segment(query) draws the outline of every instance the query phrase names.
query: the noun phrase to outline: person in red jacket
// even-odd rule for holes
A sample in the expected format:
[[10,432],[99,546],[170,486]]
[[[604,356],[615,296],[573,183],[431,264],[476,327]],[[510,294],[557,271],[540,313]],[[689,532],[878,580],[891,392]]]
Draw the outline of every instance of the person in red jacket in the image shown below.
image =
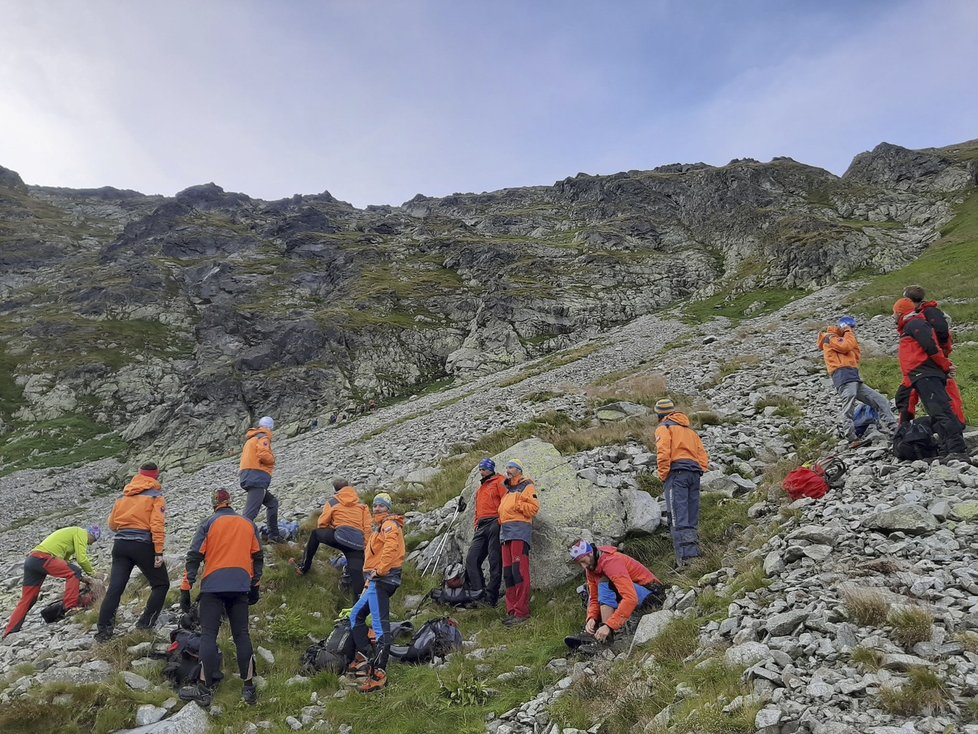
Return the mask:
[[156,463],[148,462],[141,465],[138,472],[124,489],[123,496],[115,502],[108,522],[109,528],[115,532],[109,586],[100,608],[95,639],[103,643],[112,637],[117,609],[134,567],[137,567],[150,584],[151,591],[144,610],[136,625],[137,629],[152,629],[164,604],[169,585],[169,577],[163,559],[165,539],[165,513],[166,505],[159,480],[159,469]]
[[[508,492],[504,477],[496,473],[494,460],[487,458],[481,461],[478,467],[481,477],[480,487],[476,490],[475,515],[474,520],[475,532],[467,554],[465,564],[466,586],[470,591],[472,601],[481,601],[490,606],[497,606],[502,576],[502,557],[500,539],[499,506],[502,499]],[[483,574],[482,565],[488,558],[489,578],[487,583]]]
[[901,371],[905,379],[919,395],[932,421],[932,425],[939,437],[939,452],[944,458],[970,461],[963,436],[963,426],[954,414],[946,387],[948,378],[955,375],[955,367],[940,347],[934,330],[924,317],[915,311],[915,304],[908,298],[901,298],[894,304],[893,313],[900,340],[898,353]]
[[[906,288],[903,295],[915,304],[915,312],[923,316],[933,329],[939,345],[945,356],[950,358],[953,348],[953,337],[950,326],[950,320],[935,300],[925,301],[925,290],[920,286],[913,285]],[[912,387],[909,380],[905,379],[896,393],[896,401],[900,414],[901,423],[914,418],[919,400],[919,395]],[[955,377],[948,376],[946,388],[953,412],[963,425],[967,424],[961,393]]]
[[615,632],[620,631],[637,611],[642,611],[656,604],[661,605],[663,596],[662,585],[652,572],[641,563],[611,546],[597,547],[581,539],[569,549],[571,559],[585,571],[589,594],[588,611],[584,631],[599,642],[604,642]]
[[[259,601],[264,558],[256,527],[251,520],[234,512],[229,491],[216,490],[212,497],[213,514],[201,524],[193,538],[186,559],[186,569],[181,587],[180,606],[185,613],[191,606],[190,592],[199,575],[201,579],[199,600],[201,680],[194,684],[180,688],[180,699],[209,706],[213,696],[214,674],[220,670],[217,638],[224,616],[228,618],[236,650],[240,676],[243,682],[242,699],[249,705],[257,704],[257,690],[254,682],[255,662],[249,630],[249,607]],[[202,562],[205,570],[199,574]]]
[[506,598],[507,616],[503,623],[508,626],[515,626],[526,622],[530,616],[530,574],[529,557],[532,535],[532,522],[540,508],[536,488],[532,480],[524,476],[521,462],[512,458],[507,464],[505,485],[507,492],[502,498],[499,505],[500,539],[502,547],[503,575],[506,585]]

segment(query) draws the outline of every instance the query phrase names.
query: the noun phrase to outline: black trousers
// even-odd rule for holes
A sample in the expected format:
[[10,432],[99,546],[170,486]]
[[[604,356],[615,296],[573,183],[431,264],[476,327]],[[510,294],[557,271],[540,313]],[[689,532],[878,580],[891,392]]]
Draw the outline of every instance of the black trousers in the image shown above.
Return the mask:
[[[375,580],[361,595],[359,600],[354,606],[351,616],[352,632],[355,646],[358,652],[369,658],[373,657],[372,664],[374,668],[385,670],[388,664],[391,640],[390,614],[389,616],[390,599],[399,587],[380,581]],[[372,623],[377,641],[376,651],[371,648],[366,621],[368,614],[372,616]]]
[[963,435],[963,427],[952,409],[946,386],[946,378],[931,376],[923,376],[913,381],[913,388],[918,392],[919,396],[932,420],[932,425],[939,438],[941,456],[951,453],[967,453],[967,449]]
[[254,665],[253,648],[248,627],[249,618],[248,593],[232,592],[214,593],[206,592],[199,596],[199,619],[201,628],[200,655],[202,666],[202,674],[206,685],[212,685],[214,674],[220,666],[218,654],[217,636],[225,614],[230,622],[232,636],[236,649],[239,673],[243,681],[247,682],[251,680],[254,674]]
[[145,608],[137,623],[138,627],[149,628],[155,623],[163,607],[169,586],[169,578],[165,564],[154,568],[155,552],[154,545],[150,542],[120,539],[115,539],[112,550],[112,562],[108,589],[100,607],[98,628],[111,628],[115,622],[115,616],[122,596],[134,567],[138,567],[151,586],[151,592]]
[[[466,557],[465,564],[466,586],[474,592],[484,590],[485,594],[484,599],[491,604],[495,604],[498,600],[502,576],[502,559],[500,539],[500,526],[497,518],[487,518],[480,521],[477,527]],[[483,574],[482,565],[488,558],[489,578],[487,583]]]
[[352,549],[338,541],[335,536],[335,530],[331,528],[326,529],[318,528],[311,533],[300,569],[305,573],[310,570],[315,555],[320,545],[327,545],[343,552],[347,562],[347,572],[350,578],[352,592],[357,599],[364,587],[363,567],[365,558],[364,550]]

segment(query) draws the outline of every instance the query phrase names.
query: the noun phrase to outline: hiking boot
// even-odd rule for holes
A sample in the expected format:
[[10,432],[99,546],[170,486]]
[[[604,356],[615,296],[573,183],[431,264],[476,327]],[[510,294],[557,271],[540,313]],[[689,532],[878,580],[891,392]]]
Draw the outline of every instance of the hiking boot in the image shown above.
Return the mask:
[[369,677],[363,685],[358,688],[359,693],[369,693],[381,691],[385,688],[387,679],[385,671],[381,669],[375,669],[370,673]]
[[530,617],[528,616],[523,617],[515,616],[510,616],[503,620],[503,624],[509,627],[513,627],[521,625],[529,621]]
[[256,705],[258,701],[258,694],[257,689],[254,683],[245,683],[243,687],[241,696],[243,701],[248,705]]
[[95,642],[107,642],[113,637],[113,628],[111,627],[99,626],[94,636]]
[[956,461],[971,465],[973,463],[970,455],[963,453],[950,453],[938,459],[941,464],[947,464],[953,461]]
[[294,569],[296,575],[302,577],[307,573],[295,560],[290,558],[288,562],[290,566]]
[[348,666],[345,672],[348,675],[358,678],[365,678],[369,676],[370,672],[370,662],[368,658],[361,653],[357,652],[355,658]]
[[193,701],[203,707],[209,707],[213,698],[213,693],[212,689],[201,682],[181,687],[178,694],[181,700],[189,702]]
[[862,447],[867,445],[871,443],[872,437],[864,436],[851,441],[848,445],[849,448],[854,449]]

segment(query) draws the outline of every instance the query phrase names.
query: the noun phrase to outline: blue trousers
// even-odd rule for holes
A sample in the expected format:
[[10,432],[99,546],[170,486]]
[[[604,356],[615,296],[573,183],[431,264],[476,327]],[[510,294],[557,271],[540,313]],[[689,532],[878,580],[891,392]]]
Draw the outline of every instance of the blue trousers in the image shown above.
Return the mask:
[[[620,599],[616,592],[606,580],[598,584],[598,595],[599,605],[617,609],[619,605]],[[643,604],[651,593],[650,590],[635,583],[634,588],[638,598],[639,606]]]
[[698,540],[698,528],[700,505],[700,473],[693,471],[679,469],[671,471],[664,485],[664,494],[670,519],[671,532],[676,556],[680,562],[701,556]]

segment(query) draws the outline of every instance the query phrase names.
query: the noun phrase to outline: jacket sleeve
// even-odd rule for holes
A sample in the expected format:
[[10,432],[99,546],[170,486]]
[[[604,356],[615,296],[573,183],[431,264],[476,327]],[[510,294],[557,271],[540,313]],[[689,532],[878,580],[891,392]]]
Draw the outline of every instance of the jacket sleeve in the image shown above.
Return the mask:
[[600,605],[598,595],[598,585],[596,576],[586,572],[586,579],[589,593],[588,602],[588,608],[587,619],[592,619],[597,622],[601,622]]
[[87,550],[88,540],[88,531],[83,528],[74,534],[74,552],[78,564],[87,575],[94,576],[94,570],[91,563],[88,558]]
[[518,504],[520,511],[528,521],[532,521],[540,509],[540,505],[538,500],[535,486],[531,484],[518,494]]
[[945,372],[950,371],[950,362],[939,347],[935,337],[934,331],[927,321],[914,319],[907,326],[905,332],[911,336],[921,347],[933,362]]
[[669,474],[671,463],[671,443],[672,439],[670,430],[664,426],[660,426],[655,430],[655,435],[657,458],[657,467],[660,480],[665,482]]
[[372,532],[372,518],[369,509],[365,506],[363,506],[362,511],[361,527],[364,534],[364,538],[365,542],[369,539]]
[[618,607],[606,623],[612,630],[619,630],[631,616],[638,606],[638,597],[633,583],[629,575],[624,568],[620,569],[616,567],[609,579],[617,590],[621,598]]
[[270,468],[274,468],[275,464],[275,457],[272,451],[270,439],[262,435],[256,442],[256,455],[259,463]]
[[119,529],[117,517],[117,512],[120,500],[116,500],[114,504],[108,520],[108,526],[111,530],[115,532]]
[[392,569],[396,560],[400,554],[399,544],[402,542],[401,537],[400,530],[395,521],[391,520],[387,520],[383,524],[380,531],[383,541],[383,546],[374,567],[375,572],[379,576],[386,576]]
[[151,509],[150,526],[155,552],[158,556],[164,554],[165,540],[165,517],[166,503],[164,498],[161,496],[153,499]]
[[333,507],[329,500],[327,500],[317,522],[317,528],[325,528],[329,527],[329,523],[333,512]]
[[184,590],[188,590],[192,587],[196,580],[200,565],[205,560],[207,535],[210,525],[209,519],[200,525],[192,540],[190,549],[187,554],[184,581],[181,587]]
[[251,554],[253,566],[253,572],[250,586],[254,587],[259,585],[263,574],[264,564],[264,555],[258,534],[257,529],[255,527],[251,545]]
[[705,472],[709,470],[709,455],[699,435],[694,432],[696,436],[697,458],[701,468]]

